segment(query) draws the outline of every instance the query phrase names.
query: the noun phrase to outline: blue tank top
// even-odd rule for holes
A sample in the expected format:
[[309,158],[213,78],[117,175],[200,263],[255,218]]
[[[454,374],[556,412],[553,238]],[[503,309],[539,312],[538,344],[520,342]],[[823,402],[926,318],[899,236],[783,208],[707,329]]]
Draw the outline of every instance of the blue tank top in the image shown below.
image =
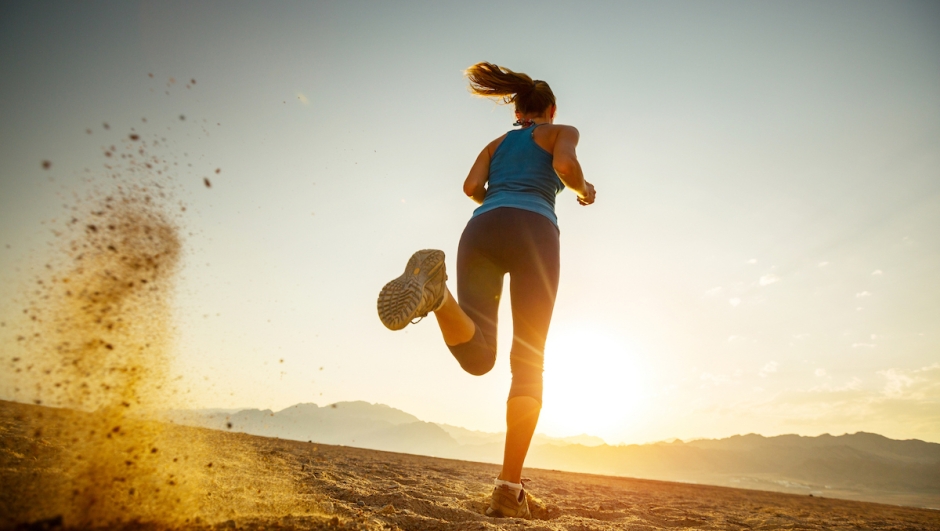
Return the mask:
[[473,211],[472,218],[500,207],[510,207],[535,212],[548,218],[557,226],[557,218],[554,207],[556,195],[564,189],[564,185],[555,172],[552,165],[553,155],[537,145],[533,138],[533,133],[536,126],[523,129],[510,131],[497,148],[490,163],[487,191],[483,203]]

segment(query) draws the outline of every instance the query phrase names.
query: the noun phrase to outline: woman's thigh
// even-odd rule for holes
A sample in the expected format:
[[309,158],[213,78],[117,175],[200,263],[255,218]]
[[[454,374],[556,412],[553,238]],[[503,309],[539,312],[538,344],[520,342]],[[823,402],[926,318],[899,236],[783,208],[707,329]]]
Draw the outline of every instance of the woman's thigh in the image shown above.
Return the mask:
[[519,231],[511,247],[512,256],[509,264],[510,292],[513,320],[513,342],[510,362],[514,380],[509,396],[531,396],[541,401],[544,348],[553,312],[560,277],[559,236],[556,226],[540,215],[533,214],[539,218],[526,217],[526,223],[518,223]]
[[497,317],[504,276],[508,271],[511,279],[510,292],[513,321],[513,342],[510,361],[514,380],[509,396],[531,396],[541,401],[544,347],[552,315],[559,279],[559,235],[556,225],[540,214],[512,208],[499,208],[472,219],[462,235],[458,252],[458,298],[460,305],[479,327],[489,351],[495,356],[497,333]]
[[462,234],[458,248],[457,267],[457,291],[458,303],[467,315],[475,322],[485,339],[488,346],[495,352],[497,336],[498,310],[506,269],[494,262],[491,251],[493,246],[492,233],[492,220],[484,215],[471,220]]

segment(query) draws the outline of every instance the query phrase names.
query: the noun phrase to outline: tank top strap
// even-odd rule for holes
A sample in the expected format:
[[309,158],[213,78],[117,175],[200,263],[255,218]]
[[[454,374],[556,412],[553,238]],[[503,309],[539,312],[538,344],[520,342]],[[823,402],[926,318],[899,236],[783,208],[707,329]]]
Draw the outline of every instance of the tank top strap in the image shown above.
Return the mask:
[[544,153],[551,155],[549,151],[545,149],[536,142],[534,138],[534,133],[536,128],[543,125],[547,125],[547,123],[542,123],[538,124],[535,124],[523,130],[524,131],[529,131],[527,137],[537,149]]
[[545,123],[538,123],[533,125],[523,130],[530,130],[530,134],[533,134],[536,128],[543,125],[548,125]]

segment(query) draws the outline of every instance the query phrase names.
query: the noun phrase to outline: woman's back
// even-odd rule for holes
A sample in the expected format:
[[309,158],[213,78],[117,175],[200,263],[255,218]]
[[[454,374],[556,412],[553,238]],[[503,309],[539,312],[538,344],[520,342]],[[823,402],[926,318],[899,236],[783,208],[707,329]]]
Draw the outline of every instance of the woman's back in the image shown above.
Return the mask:
[[535,141],[535,132],[544,127],[535,126],[519,130],[510,131],[502,137],[492,156],[489,167],[488,189],[482,205],[474,211],[474,216],[502,207],[513,207],[538,213],[548,218],[557,225],[557,219],[554,211],[555,197],[565,186],[555,173],[552,154]]

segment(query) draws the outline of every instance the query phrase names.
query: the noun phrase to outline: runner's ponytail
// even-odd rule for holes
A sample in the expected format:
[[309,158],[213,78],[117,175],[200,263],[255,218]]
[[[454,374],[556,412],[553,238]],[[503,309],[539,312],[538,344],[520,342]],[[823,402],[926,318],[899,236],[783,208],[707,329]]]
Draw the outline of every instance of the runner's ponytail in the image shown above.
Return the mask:
[[513,103],[517,112],[523,115],[536,114],[541,114],[549,107],[555,104],[555,97],[547,82],[540,80],[534,80],[526,74],[514,72],[507,68],[486,62],[480,62],[468,68],[465,73],[469,80],[471,93],[484,97],[494,98],[499,102],[506,104]]

